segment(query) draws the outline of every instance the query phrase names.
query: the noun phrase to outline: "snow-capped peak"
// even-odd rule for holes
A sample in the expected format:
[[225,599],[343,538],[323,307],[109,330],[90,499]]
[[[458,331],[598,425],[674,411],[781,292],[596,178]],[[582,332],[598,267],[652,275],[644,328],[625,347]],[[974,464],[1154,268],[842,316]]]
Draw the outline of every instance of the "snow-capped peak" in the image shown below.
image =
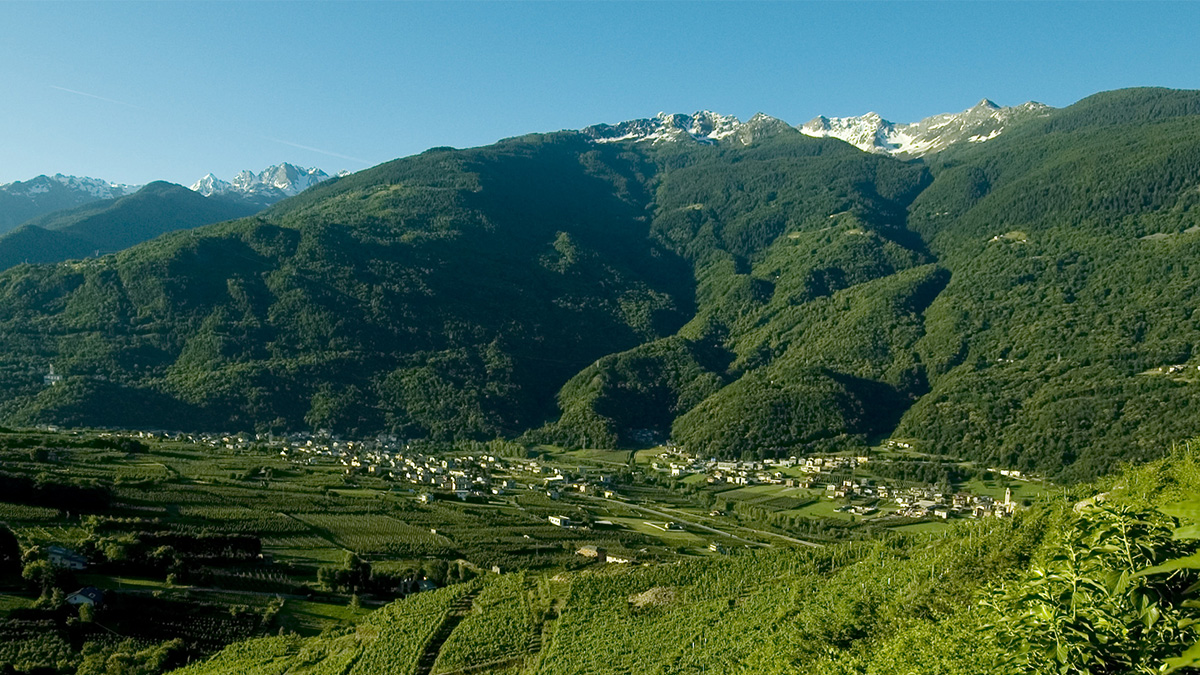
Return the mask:
[[97,199],[110,199],[128,195],[139,190],[141,186],[116,183],[96,178],[71,176],[60,174],[49,176],[43,174],[28,180],[0,184],[0,191],[12,195],[22,195],[30,196],[47,193],[53,190],[60,191],[64,188],[72,192],[84,194]]
[[316,167],[304,168],[288,163],[283,163],[266,168],[257,174],[247,170],[242,171],[230,181],[225,181],[210,173],[192,184],[189,188],[206,196],[231,194],[260,201],[273,201],[295,195],[312,186],[329,178],[328,174]]
[[213,173],[209,173],[190,186],[190,189],[207,197],[216,194],[225,192],[231,187],[229,183],[218,178]]
[[1043,104],[1031,101],[1014,107],[1002,107],[985,97],[973,107],[960,113],[947,113],[932,116],[911,124],[892,123],[873,112],[858,117],[832,118],[820,116],[806,123],[799,129],[808,136],[838,138],[869,152],[915,157],[942,150],[951,145],[962,142],[977,143],[995,138],[1017,121],[1031,117],[1047,114],[1052,108]]
[[110,199],[127,195],[137,191],[142,186],[137,186],[117,183],[95,178],[71,176],[58,173],[48,178],[68,188],[89,194],[99,199]]

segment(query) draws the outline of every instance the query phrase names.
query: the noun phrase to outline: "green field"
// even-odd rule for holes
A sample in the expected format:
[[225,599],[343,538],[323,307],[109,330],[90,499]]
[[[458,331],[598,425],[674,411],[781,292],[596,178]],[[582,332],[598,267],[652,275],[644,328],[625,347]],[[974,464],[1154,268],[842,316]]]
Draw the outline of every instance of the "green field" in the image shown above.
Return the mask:
[[832,500],[823,498],[807,506],[797,509],[783,512],[790,515],[798,515],[811,518],[828,518],[846,521],[850,521],[852,517],[859,518],[852,514],[844,512],[838,512],[836,509],[843,505],[840,500]]
[[[704,475],[662,480],[620,478],[616,501],[565,489],[553,500],[540,488],[540,477],[498,470],[498,480],[515,475],[519,488],[464,502],[444,493],[427,505],[416,499],[426,489],[347,470],[335,458],[291,459],[260,449],[199,448],[188,442],[151,441],[134,453],[107,448],[95,435],[32,434],[17,441],[0,430],[0,456],[6,471],[68,491],[98,485],[109,501],[83,518],[75,509],[0,502],[0,511],[23,547],[61,545],[86,551],[93,567],[68,579],[66,593],[90,584],[110,592],[127,616],[136,616],[146,604],[160,630],[141,629],[129,618],[115,621],[148,645],[177,634],[194,640],[191,653],[199,658],[229,641],[284,632],[295,637],[262,642],[260,655],[277,650],[282,663],[316,648],[303,640],[359,623],[354,635],[364,636],[384,625],[367,618],[370,610],[398,596],[401,581],[432,575],[452,587],[495,568],[516,572],[485,583],[461,631],[439,656],[439,671],[486,662],[499,672],[537,663],[540,621],[566,598],[559,591],[545,596],[542,581],[576,568],[603,575],[629,574],[630,565],[598,566],[575,552],[583,545],[604,546],[613,555],[650,565],[750,553],[745,543],[706,531],[665,529],[666,517],[644,509],[663,511],[778,548],[793,545],[764,531],[827,543],[872,521],[833,511],[841,503],[819,498],[824,492],[780,485],[709,486]],[[593,480],[631,459],[630,451],[544,449],[543,463],[574,479]],[[318,648],[329,668],[348,667],[359,647],[347,640]],[[371,579],[326,586],[330,575],[352,563],[351,552],[370,569]],[[28,609],[34,600],[18,593],[0,601],[0,613]],[[923,532],[944,529],[944,522],[897,525],[895,532]],[[567,515],[585,527],[559,528],[547,521],[550,515]],[[53,464],[28,451],[30,445],[54,451]],[[175,556],[134,570],[119,560],[153,561]],[[52,636],[45,644],[51,652],[70,644]],[[640,462],[653,458],[661,449],[634,452]],[[998,483],[978,484],[980,492],[1000,490]],[[730,509],[726,515],[710,516],[713,508]],[[720,553],[708,550],[713,541],[724,545]],[[585,526],[593,521],[610,521],[612,526]],[[489,651],[480,644],[505,645]]]
[[1005,494],[1006,488],[1011,489],[1013,499],[1019,501],[1034,500],[1052,492],[1053,488],[1049,488],[1043,483],[1039,482],[1001,478],[990,480],[975,479],[963,485],[963,489],[974,494],[988,495],[997,501],[1002,501]]
[[290,631],[306,636],[318,634],[327,629],[354,623],[370,613],[369,609],[355,609],[347,605],[289,599],[284,602],[278,616],[279,625]]
[[667,530],[662,527],[664,521],[645,517],[610,517],[609,519],[632,530],[649,536],[660,541],[667,546],[696,546],[700,547],[707,546],[709,540],[691,532],[679,530]]

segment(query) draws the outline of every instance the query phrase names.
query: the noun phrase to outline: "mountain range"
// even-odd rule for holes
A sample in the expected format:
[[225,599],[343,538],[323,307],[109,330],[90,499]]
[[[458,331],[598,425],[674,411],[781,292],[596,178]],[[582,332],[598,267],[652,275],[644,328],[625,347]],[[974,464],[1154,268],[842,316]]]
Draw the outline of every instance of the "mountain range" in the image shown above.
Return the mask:
[[[41,175],[26,181],[21,181],[0,185],[0,235],[37,217],[100,200],[111,200],[132,194],[144,186],[115,183],[101,179],[56,174],[52,176]],[[287,163],[283,163],[269,167],[257,174],[244,170],[230,182],[222,181],[210,173],[192,185],[191,189],[207,197],[215,195],[226,201],[234,201],[261,209],[281,199],[291,196],[330,177],[318,168],[303,168]]]
[[[911,124],[890,123],[875,113],[845,118],[819,116],[797,128],[809,136],[838,138],[866,151],[915,158],[962,143],[977,143],[995,138],[1007,128],[1029,117],[1048,114],[1050,107],[1032,101],[1015,107],[1001,107],[985,98],[979,104],[963,112],[936,115]],[[744,123],[734,117],[704,110],[689,115],[660,113],[656,117],[589,126],[580,132],[596,142],[667,142],[687,140],[705,144],[723,142],[748,143],[755,133],[770,133],[769,128],[790,126],[785,122],[761,113]],[[32,218],[99,199],[112,199],[136,192],[141,186],[114,183],[100,179],[58,174],[0,185],[0,235]],[[256,173],[245,169],[228,182],[210,173],[190,185],[190,189],[205,196],[235,201],[247,206],[266,207],[330,178],[329,174],[316,167],[305,168],[283,162]]]
[[[1135,89],[1097,94],[1061,110],[1029,106],[997,130],[945,123],[960,139],[916,161],[812,135],[762,114],[745,123],[704,113],[513,138],[480,149],[435,149],[317,185],[250,218],[176,232],[85,264],[17,267],[0,275],[0,418],[9,423],[279,430],[306,427],[452,441],[504,437],[572,446],[619,447],[667,437],[703,455],[754,457],[859,448],[891,437],[924,452],[1072,480],[1102,474],[1123,461],[1151,458],[1200,429],[1200,398],[1192,395],[1200,333],[1192,265],[1200,243],[1195,176],[1200,165],[1200,92]],[[65,379],[47,387],[41,378],[52,364]]]
[[886,120],[875,113],[845,118],[819,116],[801,126],[801,132],[809,136],[839,138],[863,150],[906,157],[918,157],[941,151],[960,143],[980,143],[997,137],[1007,129],[1027,118],[1050,115],[1051,107],[1033,101],[1012,107],[1001,107],[986,98],[962,113],[949,113],[932,116],[911,124],[898,124]]
[[21,181],[0,185],[0,233],[10,230],[28,220],[44,214],[101,199],[111,199],[129,194],[137,190],[136,186],[118,184],[92,178],[83,178],[57,174],[53,176],[41,175],[26,181]]
[[[808,136],[837,138],[865,151],[911,158],[938,152],[963,143],[980,143],[995,138],[1011,127],[1029,118],[1048,115],[1053,109],[1043,104],[1031,102],[1012,107],[1001,107],[986,98],[964,112],[935,115],[911,124],[899,124],[887,121],[874,112],[856,117],[841,118],[820,116],[796,128]],[[707,111],[700,111],[689,115],[660,113],[656,117],[631,120],[614,125],[598,124],[583,129],[582,133],[596,142],[605,143],[629,141],[654,143],[689,141],[704,144],[727,142],[748,144],[748,135],[765,128],[790,126],[785,122],[759,112],[744,124],[735,117]]]
[[232,201],[208,199],[194,191],[167,182],[154,182],[122,197],[95,200],[76,207],[52,212],[32,219],[15,229],[0,236],[0,271],[22,263],[49,263],[89,257],[121,250],[171,231],[186,229],[251,215],[257,208]]

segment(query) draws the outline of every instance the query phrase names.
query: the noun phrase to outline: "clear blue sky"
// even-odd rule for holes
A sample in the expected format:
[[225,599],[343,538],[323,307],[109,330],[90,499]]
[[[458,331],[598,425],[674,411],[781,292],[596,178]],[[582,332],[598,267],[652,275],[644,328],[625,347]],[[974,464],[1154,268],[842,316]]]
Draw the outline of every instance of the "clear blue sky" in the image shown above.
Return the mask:
[[187,2],[133,3],[0,2],[0,183],[58,172],[136,183],[157,179],[188,183],[210,171],[222,177],[284,161],[351,171],[438,145],[472,146],[527,132],[563,129],[670,112],[710,109],[746,118],[760,110],[797,125],[819,114],[854,115],[873,110],[897,122],[968,108],[984,96],[1006,106],[1033,99],[1061,107],[1097,91],[1140,85],[1200,88],[1197,30],[1200,26],[1200,3],[858,3],[804,2],[405,3]]

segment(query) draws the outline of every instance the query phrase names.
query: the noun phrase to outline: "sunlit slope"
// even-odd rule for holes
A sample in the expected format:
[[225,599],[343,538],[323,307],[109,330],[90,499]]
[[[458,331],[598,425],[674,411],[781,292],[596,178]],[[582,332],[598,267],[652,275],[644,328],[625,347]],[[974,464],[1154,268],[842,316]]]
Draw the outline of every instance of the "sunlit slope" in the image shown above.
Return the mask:
[[1195,375],[1147,372],[1184,363],[1192,373],[1200,337],[1197,257],[1200,243],[1200,94],[1162,90],[1130,90],[1094,96],[968,152],[961,152],[936,169],[938,178],[914,203],[909,221],[952,274],[950,283],[926,311],[925,335],[917,347],[933,387],[903,419],[898,434],[923,440],[929,448],[982,461],[1054,474],[1086,476],[1110,471],[1117,461],[1156,457],[1167,444],[1200,431],[1200,406]]
[[181,675],[272,675],[286,673],[297,675],[402,675],[414,673],[425,649],[451,611],[456,602],[475,589],[473,585],[463,584],[421,594],[392,604],[377,611],[344,634],[304,638],[294,635],[255,639],[230,646],[209,660],[173,672]]

